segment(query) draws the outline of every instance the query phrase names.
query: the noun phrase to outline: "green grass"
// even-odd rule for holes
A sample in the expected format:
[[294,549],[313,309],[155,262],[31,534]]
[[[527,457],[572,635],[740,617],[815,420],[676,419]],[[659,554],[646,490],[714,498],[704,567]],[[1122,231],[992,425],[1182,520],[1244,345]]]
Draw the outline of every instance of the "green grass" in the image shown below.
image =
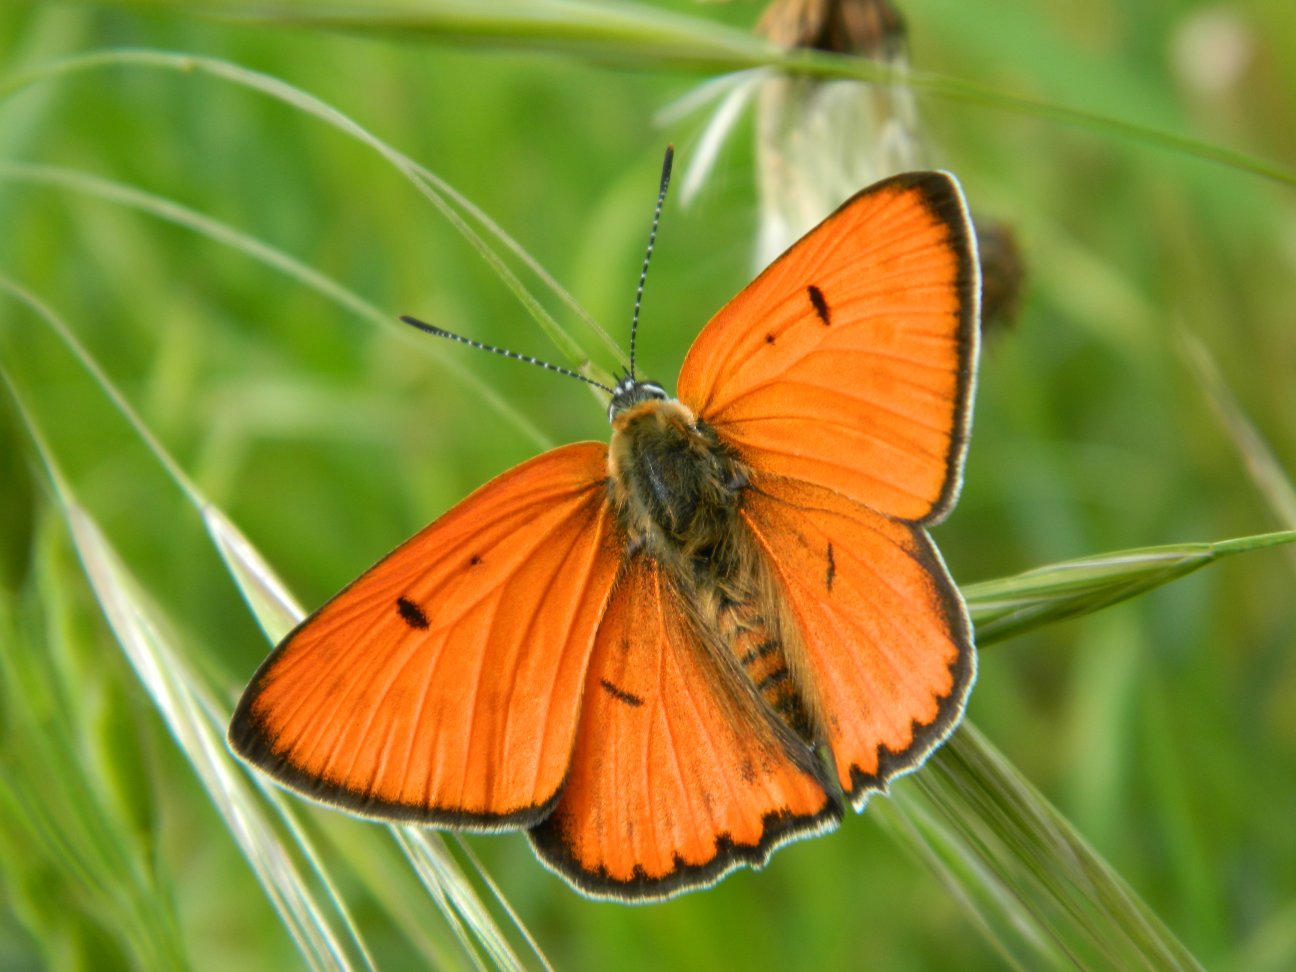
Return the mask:
[[[540,4],[373,4],[343,24],[327,5],[239,4],[179,5],[8,5],[0,10],[0,620],[0,968],[401,966],[541,963],[474,869],[477,858],[556,968],[1167,967],[1190,964],[1253,972],[1296,966],[1296,603],[1296,555],[1281,547],[1296,518],[1296,334],[1289,309],[1296,272],[1296,12],[1261,0],[1218,6],[1250,47],[1241,73],[1216,91],[1200,87],[1207,55],[1181,56],[1206,13],[1190,3],[1055,10],[1020,0],[907,6],[929,163],[957,172],[974,209],[1015,225],[1030,273],[1019,322],[986,343],[964,497],[936,537],[975,614],[984,650],[965,734],[835,834],[780,850],[767,869],[662,905],[634,908],[584,901],[540,868],[519,836],[447,839],[352,821],[262,787],[225,754],[221,731],[234,697],[300,603],[316,605],[394,544],[491,476],[552,443],[607,435],[601,405],[573,382],[418,335],[394,321],[407,312],[473,337],[604,374],[619,367],[662,147],[698,153],[702,115],[654,126],[660,110],[710,77],[772,56],[744,35],[752,6]],[[668,384],[700,323],[748,279],[757,215],[749,119],[724,144],[698,198],[668,203],[645,303],[639,361]],[[878,74],[818,58],[814,71]],[[481,212],[519,242],[510,250]]]

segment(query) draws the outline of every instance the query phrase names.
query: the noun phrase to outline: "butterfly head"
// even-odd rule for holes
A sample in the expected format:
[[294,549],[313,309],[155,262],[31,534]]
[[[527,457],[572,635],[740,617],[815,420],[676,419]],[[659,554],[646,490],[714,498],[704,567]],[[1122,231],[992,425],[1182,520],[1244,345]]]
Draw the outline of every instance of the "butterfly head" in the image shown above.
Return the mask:
[[656,382],[636,380],[628,375],[614,387],[608,410],[608,419],[611,424],[618,415],[638,404],[649,401],[669,401],[672,397]]

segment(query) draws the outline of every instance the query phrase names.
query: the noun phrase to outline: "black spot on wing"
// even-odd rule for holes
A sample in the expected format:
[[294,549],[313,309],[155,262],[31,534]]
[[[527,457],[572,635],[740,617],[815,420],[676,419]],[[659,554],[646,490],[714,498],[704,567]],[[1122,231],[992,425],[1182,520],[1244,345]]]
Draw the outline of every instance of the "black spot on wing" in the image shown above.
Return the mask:
[[830,541],[827,548],[827,565],[825,581],[827,592],[831,593],[835,576],[836,570],[833,548]]
[[640,697],[635,695],[620,688],[606,679],[600,679],[600,686],[606,691],[615,699],[632,707],[638,707],[643,705],[644,700]]
[[418,605],[404,597],[399,597],[396,602],[397,612],[410,628],[424,630],[429,627],[429,620]]
[[773,333],[767,333],[765,337],[766,343],[771,345],[775,343],[775,337]]
[[826,326],[831,324],[830,314],[828,305],[823,293],[817,286],[812,285],[808,287],[808,294],[810,301],[822,323]]

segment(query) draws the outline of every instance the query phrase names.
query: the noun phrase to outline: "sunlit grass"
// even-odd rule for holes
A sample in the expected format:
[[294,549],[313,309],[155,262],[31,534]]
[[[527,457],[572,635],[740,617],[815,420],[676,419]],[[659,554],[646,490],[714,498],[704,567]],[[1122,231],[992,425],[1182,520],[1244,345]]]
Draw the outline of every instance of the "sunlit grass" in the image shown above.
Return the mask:
[[[5,757],[7,934],[56,965],[111,948],[148,966],[294,955],[284,927],[314,964],[512,963],[526,943],[508,943],[472,896],[441,900],[447,924],[429,923],[439,897],[469,890],[436,839],[331,819],[279,795],[263,804],[217,741],[231,698],[268,644],[293,621],[291,586],[313,604],[478,482],[548,441],[601,434],[584,394],[399,333],[401,311],[543,355],[547,337],[575,366],[609,369],[621,361],[575,304],[578,298],[620,334],[648,214],[654,161],[668,137],[689,151],[689,131],[592,134],[632,103],[641,123],[691,82],[620,77],[558,60],[516,62],[309,34],[85,11],[13,14],[23,90],[1,117],[17,160],[0,163],[0,213],[11,227],[0,272],[15,283],[0,309],[0,361],[16,388],[3,432],[13,454],[44,455],[45,471],[6,497],[39,532],[6,526]],[[1292,621],[1289,561],[1257,551],[1117,610],[1107,606],[1233,551],[1291,538],[1259,536],[1284,518],[1291,447],[1280,294],[1292,206],[1266,206],[1244,170],[1287,176],[1261,141],[1243,153],[1204,138],[1161,139],[1183,124],[1099,124],[1082,166],[1048,144],[1064,111],[1026,130],[1011,104],[986,100],[1001,143],[1034,146],[1015,166],[954,112],[939,162],[961,173],[969,194],[1019,222],[1039,284],[1018,327],[988,349],[965,502],[939,536],[958,577],[1006,577],[965,587],[985,642],[1036,627],[1030,638],[985,652],[968,732],[839,835],[782,852],[768,871],[665,906],[628,910],[582,902],[542,872],[519,841],[474,842],[544,951],[559,965],[847,965],[863,937],[888,966],[941,967],[994,954],[1027,967],[1143,960],[1150,968],[1229,960],[1281,968],[1283,901],[1292,898],[1292,835],[1263,808],[1293,805],[1290,775],[1249,773],[1255,759],[1291,768]],[[707,312],[743,281],[742,215],[751,210],[742,149],[718,155],[719,188],[702,189],[703,220],[668,213],[646,319],[657,362],[675,360]],[[508,43],[617,62],[633,46],[563,30],[509,27]],[[1176,326],[1212,351],[1206,396],[1177,365]],[[636,49],[645,65],[713,66],[676,38]],[[464,196],[517,216],[523,247],[508,249]],[[1119,666],[1091,636],[1132,627],[1141,664]],[[128,667],[51,669],[55,646],[129,661]],[[936,872],[949,894],[877,839],[879,822]],[[587,106],[592,76],[609,85],[604,107],[577,126],[557,105]],[[31,622],[51,593],[75,605],[76,626]],[[81,52],[144,39],[186,52]],[[443,110],[436,94],[470,79],[482,90]],[[1134,688],[1104,707],[1104,693],[1103,664]],[[526,253],[535,251],[577,298],[545,285]],[[94,717],[102,697],[133,727],[125,734]],[[466,248],[434,213],[485,233]],[[39,684],[66,679],[61,704],[40,706]],[[75,354],[50,325],[64,318],[86,346]],[[994,45],[966,34],[966,71]],[[270,900],[254,891],[236,846],[260,871]],[[1168,178],[1139,143],[1171,149]],[[90,589],[55,525],[60,518],[91,580]],[[1101,609],[1106,628],[1058,620]],[[1238,261],[1259,237],[1274,242],[1267,256]],[[662,19],[688,37],[694,11]],[[1272,63],[1291,65],[1292,51],[1265,46]],[[256,107],[249,85],[288,109]],[[152,452],[129,445],[142,429],[155,439]],[[80,903],[68,912],[49,906],[62,892]],[[697,50],[723,35],[698,25]],[[1173,694],[1130,679],[1172,679]],[[320,119],[348,137],[321,141]],[[1100,779],[1071,777],[1108,759]],[[177,740],[190,768],[163,754]],[[531,122],[569,140],[552,147]],[[93,617],[92,589],[113,634]],[[1058,817],[1028,777],[1063,806]],[[143,415],[133,433],[120,405]],[[1201,176],[1201,157],[1227,166]]]

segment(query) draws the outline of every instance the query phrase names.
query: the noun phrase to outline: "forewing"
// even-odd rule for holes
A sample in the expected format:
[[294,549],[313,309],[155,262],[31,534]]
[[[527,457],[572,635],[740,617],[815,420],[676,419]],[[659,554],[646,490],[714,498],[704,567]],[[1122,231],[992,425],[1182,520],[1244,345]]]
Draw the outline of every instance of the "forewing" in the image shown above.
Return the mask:
[[551,809],[570,762],[588,659],[622,554],[606,504],[606,447],[583,442],[546,453],[494,479],[389,555],[296,628],[276,649],[253,678],[233,717],[228,737],[235,751],[276,780],[313,798],[373,817],[486,829],[533,824]]
[[585,893],[598,897],[649,900],[712,884],[738,865],[761,866],[776,847],[792,839],[833,828],[840,819],[841,807],[812,750],[777,721],[735,669],[720,662],[692,633],[674,593],[654,561],[642,554],[629,563],[598,633],[586,683],[586,695],[568,782],[552,815],[530,833],[540,859]]
[[829,742],[840,783],[858,809],[892,777],[917,768],[958,723],[975,675],[975,655],[966,608],[936,549],[923,528],[886,517],[830,491],[806,484],[764,477],[746,493],[743,514],[781,584],[797,624],[820,721]]
[[977,352],[979,283],[974,235],[958,185],[948,173],[928,172],[895,176],[857,194],[781,256],[709,322],[690,349],[681,372],[678,396],[761,471],[801,479],[834,490],[889,515],[915,522],[934,523],[952,506],[960,480]]

